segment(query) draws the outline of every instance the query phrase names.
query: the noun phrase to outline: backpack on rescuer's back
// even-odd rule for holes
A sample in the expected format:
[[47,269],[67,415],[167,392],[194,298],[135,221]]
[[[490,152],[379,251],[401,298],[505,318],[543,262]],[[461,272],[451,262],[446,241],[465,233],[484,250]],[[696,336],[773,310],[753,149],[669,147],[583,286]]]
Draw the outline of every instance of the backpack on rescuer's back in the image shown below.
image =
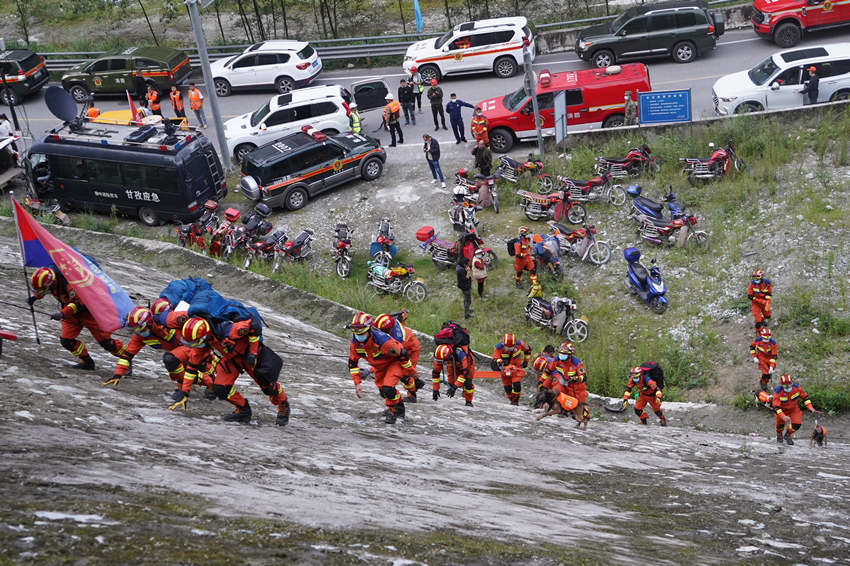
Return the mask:
[[508,255],[512,257],[515,256],[515,249],[514,245],[519,242],[519,238],[513,238],[507,241],[507,251]]
[[468,346],[470,343],[469,332],[457,323],[452,321],[443,322],[442,328],[438,333],[434,335],[434,340],[437,345],[445,344],[454,347]]
[[649,378],[654,381],[659,389],[664,389],[664,380],[663,371],[661,367],[655,362],[646,362],[640,366],[642,370],[648,373]]

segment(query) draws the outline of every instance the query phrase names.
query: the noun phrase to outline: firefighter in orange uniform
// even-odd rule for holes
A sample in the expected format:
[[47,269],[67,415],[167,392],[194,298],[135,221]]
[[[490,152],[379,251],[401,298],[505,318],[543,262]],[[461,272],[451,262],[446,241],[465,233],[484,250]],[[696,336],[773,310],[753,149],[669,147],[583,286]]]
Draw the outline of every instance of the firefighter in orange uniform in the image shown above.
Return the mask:
[[492,357],[491,366],[494,370],[501,370],[501,378],[505,393],[511,405],[518,405],[521,393],[521,383],[525,373],[524,369],[528,364],[531,352],[530,347],[523,341],[511,333],[505,333],[502,341],[495,346]]
[[517,241],[513,244],[514,248],[514,257],[515,283],[517,287],[521,287],[521,276],[524,271],[529,271],[532,286],[537,283],[537,278],[535,264],[533,257],[533,248],[532,241],[528,234],[530,230],[525,226],[520,226]]
[[538,391],[543,388],[544,378],[545,371],[549,364],[555,360],[556,356],[555,350],[552,345],[546,345],[541,353],[536,356],[532,362],[533,369],[537,372],[538,384],[537,389]]
[[638,387],[639,391],[639,395],[634,405],[634,410],[643,425],[647,425],[648,415],[643,409],[648,405],[652,408],[658,418],[660,426],[666,426],[666,419],[661,408],[662,397],[663,395],[658,383],[654,380],[650,374],[655,369],[661,369],[653,362],[648,362],[640,366],[633,367],[630,374],[623,397],[623,404],[626,405],[634,387]]
[[410,368],[405,370],[402,382],[407,394],[404,400],[408,403],[417,403],[417,391],[423,387],[425,382],[417,376],[417,365],[421,350],[421,346],[419,341],[411,330],[405,327],[402,322],[390,314],[383,313],[374,318],[372,325],[402,344],[410,361]]
[[489,120],[484,116],[481,107],[476,107],[470,123],[470,129],[476,141],[483,141],[485,145],[489,146]]
[[751,342],[750,353],[755,364],[756,363],[761,374],[760,385],[761,390],[768,391],[771,377],[776,367],[777,349],[777,345],[769,328],[764,327],[759,330],[758,336]]
[[125,349],[124,344],[119,340],[111,338],[111,334],[100,329],[94,318],[61,274],[48,267],[37,268],[31,278],[31,285],[34,294],[27,299],[30,306],[49,292],[58,300],[61,310],[51,315],[51,319],[61,321],[60,345],[81,360],[75,367],[84,370],[95,370],[95,365],[84,344],[77,339],[83,328],[87,328],[93,337],[101,347],[117,357],[122,355]]
[[172,85],[170,91],[169,96],[175,116],[181,118],[186,118],[183,99],[182,94],[178,89],[176,85]]
[[752,302],[752,312],[756,329],[760,328],[767,325],[767,321],[771,316],[771,307],[772,283],[765,277],[762,270],[758,269],[753,272],[751,281],[749,284],[747,293],[748,297]]
[[794,444],[792,437],[802,424],[802,414],[798,402],[803,401],[805,407],[810,413],[820,414],[820,411],[815,410],[807,394],[798,384],[793,382],[792,377],[784,373],[780,378],[780,385],[775,388],[771,406],[775,414],[775,424],[777,436],[777,443],[781,444],[784,440],[789,446]]
[[580,359],[575,356],[575,349],[571,342],[564,342],[559,347],[557,355],[545,369],[541,378],[541,388],[550,388],[559,393],[563,393],[576,399],[578,404],[572,413],[578,422],[577,426],[585,425],[589,419],[589,411],[586,406],[587,393],[586,386],[586,370]]
[[355,386],[355,393],[358,398],[362,398],[361,371],[358,365],[359,360],[364,359],[374,368],[375,382],[386,405],[385,422],[389,424],[395,423],[398,417],[404,417],[405,413],[404,401],[396,388],[397,384],[412,367],[411,361],[401,343],[385,333],[371,326],[372,320],[371,316],[363,312],[357,312],[349,326],[353,334],[349,350],[349,371]]
[[444,344],[437,346],[435,351],[432,371],[433,393],[433,400],[437,401],[440,397],[441,372],[445,369],[449,386],[447,393],[447,397],[453,397],[458,389],[462,389],[466,406],[473,407],[474,386],[473,379],[475,371],[475,361],[467,346],[453,347],[449,345]]

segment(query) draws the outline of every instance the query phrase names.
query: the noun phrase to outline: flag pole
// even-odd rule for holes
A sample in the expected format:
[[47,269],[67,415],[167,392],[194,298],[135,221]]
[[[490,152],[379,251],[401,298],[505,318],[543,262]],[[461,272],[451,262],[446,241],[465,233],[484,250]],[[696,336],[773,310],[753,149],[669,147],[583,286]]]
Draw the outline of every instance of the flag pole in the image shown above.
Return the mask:
[[[28,298],[31,296],[30,289],[30,280],[26,268],[26,262],[23,244],[20,235],[21,233],[18,224],[18,215],[15,206],[16,202],[12,191],[9,191],[10,199],[12,202],[13,213],[15,220],[21,255],[22,270],[25,280],[25,285]],[[35,314],[34,305],[30,302],[29,307],[31,314],[37,344],[40,345],[40,339]]]

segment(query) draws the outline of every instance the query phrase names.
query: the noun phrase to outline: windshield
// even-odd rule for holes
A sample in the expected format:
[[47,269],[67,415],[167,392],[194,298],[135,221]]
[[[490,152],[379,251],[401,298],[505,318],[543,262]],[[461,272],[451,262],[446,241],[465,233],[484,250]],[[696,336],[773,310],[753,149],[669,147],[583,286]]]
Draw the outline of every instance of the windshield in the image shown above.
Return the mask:
[[518,110],[528,97],[528,95],[524,87],[523,87],[518,90],[505,96],[503,100],[503,106],[510,111],[514,111]]
[[621,27],[626,22],[627,17],[626,13],[621,14],[611,22],[609,30],[610,33],[613,33]]
[[266,104],[254,112],[251,116],[251,126],[256,127],[269,113],[269,103]]
[[748,72],[748,76],[755,84],[760,86],[766,83],[775,73],[779,68],[773,61],[772,57],[768,57]]
[[453,30],[450,30],[445,34],[437,39],[435,42],[435,48],[440,49],[445,43],[449,41],[453,35]]

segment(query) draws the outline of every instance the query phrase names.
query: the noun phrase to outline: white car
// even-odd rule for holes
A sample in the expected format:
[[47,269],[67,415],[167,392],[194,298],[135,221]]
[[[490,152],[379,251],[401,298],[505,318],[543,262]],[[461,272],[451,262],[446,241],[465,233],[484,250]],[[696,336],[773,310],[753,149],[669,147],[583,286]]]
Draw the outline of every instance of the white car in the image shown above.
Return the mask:
[[818,102],[823,102],[850,99],[850,43],[839,43],[830,45],[799,48],[779,52],[769,57],[748,71],[743,71],[724,76],[716,81],[713,87],[713,99],[715,112],[719,115],[788,108],[804,105],[804,94],[800,93],[809,77],[807,68],[814,67],[819,78]]
[[313,47],[307,42],[288,40],[271,40],[251,45],[241,54],[211,62],[211,68],[216,94],[223,97],[231,94],[233,90],[248,88],[273,88],[282,94],[307,85],[318,76],[322,69],[322,63]]
[[523,38],[529,39],[532,61],[535,55],[533,38],[525,17],[506,17],[459,24],[442,36],[417,42],[408,47],[403,65],[404,72],[410,73],[410,68],[416,66],[426,85],[432,79],[440,80],[442,76],[459,73],[487,71],[493,71],[499,78],[508,78],[515,75],[523,63]]

